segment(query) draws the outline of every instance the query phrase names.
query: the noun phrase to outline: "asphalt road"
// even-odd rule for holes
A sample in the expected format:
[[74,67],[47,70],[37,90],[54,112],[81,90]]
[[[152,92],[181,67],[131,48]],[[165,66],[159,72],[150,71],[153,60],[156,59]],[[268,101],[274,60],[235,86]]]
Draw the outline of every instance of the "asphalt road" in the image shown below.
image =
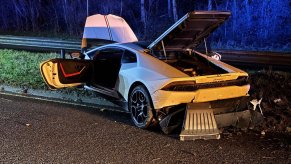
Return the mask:
[[290,135],[268,134],[264,137],[259,134],[252,132],[243,133],[245,132],[225,133],[220,140],[200,140],[183,142],[178,140],[177,135],[168,136],[163,134],[158,130],[152,131],[142,130],[134,127],[128,114],[101,109],[88,108],[51,102],[1,95],[0,93],[0,163],[291,163],[290,150]]

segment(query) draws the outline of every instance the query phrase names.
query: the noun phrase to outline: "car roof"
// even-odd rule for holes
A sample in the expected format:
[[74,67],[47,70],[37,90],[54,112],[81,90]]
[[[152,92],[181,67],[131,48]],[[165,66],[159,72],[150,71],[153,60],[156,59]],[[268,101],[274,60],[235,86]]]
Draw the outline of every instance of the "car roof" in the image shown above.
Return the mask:
[[127,49],[135,51],[144,51],[146,48],[148,44],[147,43],[137,42],[132,42],[128,43],[113,43],[100,46],[93,48],[86,52],[86,54],[96,50],[99,49],[107,48],[112,47],[118,47]]

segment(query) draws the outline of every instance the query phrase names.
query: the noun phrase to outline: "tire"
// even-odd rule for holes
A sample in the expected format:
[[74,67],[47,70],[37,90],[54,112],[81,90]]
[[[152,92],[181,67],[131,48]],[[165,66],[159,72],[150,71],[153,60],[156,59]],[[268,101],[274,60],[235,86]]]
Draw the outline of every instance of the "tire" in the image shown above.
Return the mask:
[[151,127],[152,127],[153,117],[153,109],[152,101],[147,91],[144,86],[140,85],[138,86],[137,86],[130,92],[128,104],[129,110],[130,111],[132,120],[135,125],[136,126],[143,129],[147,129]]

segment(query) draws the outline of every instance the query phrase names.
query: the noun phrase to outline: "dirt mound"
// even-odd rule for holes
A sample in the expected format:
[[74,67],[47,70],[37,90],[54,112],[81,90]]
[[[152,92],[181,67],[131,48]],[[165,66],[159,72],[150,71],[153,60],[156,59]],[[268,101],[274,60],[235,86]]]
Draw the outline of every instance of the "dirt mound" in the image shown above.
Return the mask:
[[261,106],[264,116],[264,120],[254,128],[258,130],[270,131],[279,132],[283,132],[287,131],[290,132],[291,122],[291,73],[286,72],[266,71],[258,71],[260,72],[250,73],[249,81],[251,85],[250,94],[251,98],[259,100],[262,98]]

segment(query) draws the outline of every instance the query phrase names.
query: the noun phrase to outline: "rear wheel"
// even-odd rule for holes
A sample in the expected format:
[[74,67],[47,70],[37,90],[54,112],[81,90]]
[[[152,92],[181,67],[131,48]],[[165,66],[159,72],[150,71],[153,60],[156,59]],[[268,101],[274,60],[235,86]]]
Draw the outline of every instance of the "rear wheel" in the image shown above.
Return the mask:
[[141,85],[137,86],[131,91],[129,98],[129,109],[131,113],[131,117],[133,122],[136,126],[140,128],[145,129],[150,127],[153,120],[153,108],[151,99],[146,89]]

